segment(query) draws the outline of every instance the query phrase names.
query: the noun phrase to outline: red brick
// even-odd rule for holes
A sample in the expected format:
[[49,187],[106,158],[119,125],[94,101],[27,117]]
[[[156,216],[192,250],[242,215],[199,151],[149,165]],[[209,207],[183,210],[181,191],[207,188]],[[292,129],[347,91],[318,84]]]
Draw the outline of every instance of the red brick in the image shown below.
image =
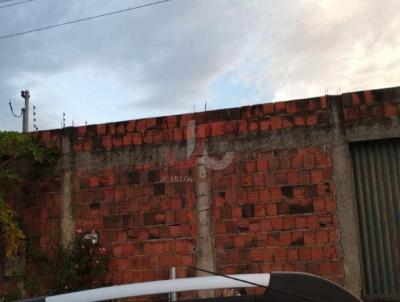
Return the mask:
[[99,186],[99,177],[97,176],[92,176],[89,181],[90,185],[91,188],[95,188]]
[[114,191],[114,197],[116,201],[120,201],[124,199],[125,197],[125,190],[122,188],[116,188]]
[[152,139],[153,143],[162,143],[163,139],[163,134],[161,130],[153,130],[152,133]]
[[282,128],[286,129],[291,128],[294,126],[294,117],[290,116],[283,116],[282,119]]
[[324,180],[323,174],[321,169],[314,169],[310,171],[311,181],[313,183],[318,184],[323,182]]
[[297,102],[295,101],[289,101],[284,103],[286,103],[286,112],[289,114],[293,114],[297,113],[298,109],[297,106]]
[[366,104],[372,104],[374,100],[373,101],[373,96],[371,91],[364,91],[364,100]]
[[145,131],[143,134],[143,143],[146,144],[152,144],[153,142],[153,135],[152,130],[148,131]]
[[397,108],[397,104],[384,104],[384,116],[387,117],[397,116],[398,114]]
[[173,130],[173,134],[174,140],[175,142],[179,142],[184,140],[184,128],[180,127],[182,128],[174,128]]
[[311,215],[313,216],[308,216],[307,219],[307,228],[311,229],[315,229],[319,228],[319,221],[317,216]]
[[306,195],[305,188],[302,186],[294,186],[293,188],[293,192],[294,198],[299,199],[304,198]]
[[256,162],[254,161],[250,161],[246,162],[246,172],[251,174],[255,172],[256,170]]
[[266,207],[267,215],[272,216],[276,216],[277,214],[277,204],[273,203],[274,204],[267,204]]
[[270,192],[269,189],[265,188],[261,188],[260,190],[259,188],[259,198],[261,202],[271,201],[269,200],[271,200],[270,196]]
[[297,171],[288,171],[286,175],[287,183],[288,184],[295,184],[299,183],[299,180]]
[[232,207],[231,211],[232,215],[231,213],[233,219],[241,218],[242,216],[242,209],[239,207]]
[[274,105],[274,109],[275,113],[285,113],[286,111],[286,102],[275,102]]
[[77,131],[79,137],[80,136],[82,137],[86,135],[86,126],[81,126],[77,127]]
[[122,256],[122,245],[116,245],[118,246],[113,246],[112,250],[112,254],[114,257],[118,257]]
[[117,270],[124,271],[122,270],[127,270],[130,266],[130,260],[127,258],[122,258],[118,259],[115,259],[116,265]]
[[314,200],[313,203],[313,207],[315,212],[318,213],[325,212],[325,201],[323,200],[317,199],[319,200]]
[[283,230],[283,218],[277,217],[273,218],[271,218],[271,222],[272,230],[277,231]]
[[106,126],[103,124],[99,124],[101,125],[96,125],[96,131],[97,135],[105,135],[106,133]]
[[271,129],[278,129],[282,128],[282,121],[280,116],[272,116],[271,119]]
[[332,200],[329,200],[325,201],[325,204],[326,210],[328,213],[332,213],[335,212],[336,208],[336,203]]
[[290,245],[291,241],[291,236],[289,232],[281,232],[280,235],[280,244],[283,245]]
[[116,128],[117,134],[124,135],[126,131],[125,124],[123,123],[118,123]]
[[124,146],[128,146],[132,144],[132,135],[130,134],[126,134],[128,135],[124,135],[123,138],[123,144]]
[[284,217],[283,220],[283,229],[286,230],[290,230],[294,228],[295,226],[295,219],[292,217]]
[[239,121],[238,126],[239,133],[247,133],[248,131],[248,126],[247,121]]
[[268,160],[264,159],[258,159],[256,163],[257,171],[261,172],[265,172],[268,171]]
[[264,186],[265,182],[264,175],[263,173],[255,173],[257,174],[253,174],[253,180],[254,186],[256,186],[260,187]]
[[258,202],[259,201],[259,197],[258,192],[257,190],[250,190],[248,191],[247,192],[247,200],[252,203]]
[[121,147],[122,145],[122,137],[117,136],[113,136],[115,137],[112,137],[112,141],[113,147]]
[[351,94],[352,98],[352,102],[353,106],[358,106],[362,103],[361,102],[359,95],[357,93],[353,93]]
[[279,158],[275,158],[277,157],[273,158],[272,158],[268,160],[268,164],[269,170],[278,170],[280,167],[280,162]]
[[88,140],[84,142],[82,147],[83,151],[91,151],[93,148],[93,143],[91,139],[89,140]]
[[311,260],[311,248],[309,247],[300,247],[299,250],[299,260],[306,261]]
[[281,188],[279,187],[275,187],[270,189],[270,197],[272,201],[274,201],[281,200],[282,198]]
[[297,261],[299,258],[299,250],[296,248],[290,248],[286,250],[286,259],[289,261]]
[[257,131],[258,129],[258,123],[256,122],[250,122],[248,126],[249,131]]
[[322,254],[323,252],[323,258],[329,260],[336,260],[337,258],[337,254],[336,247],[334,246],[324,246],[323,249]]
[[274,103],[266,103],[268,104],[263,104],[263,111],[265,115],[272,115],[274,112]]
[[173,128],[177,127],[177,121],[178,123],[177,116],[168,116],[167,119],[167,127],[169,128]]
[[150,118],[146,119],[146,129],[155,129],[156,127],[156,118]]
[[308,115],[306,118],[306,125],[310,126],[315,125],[318,123],[316,115],[312,114],[314,115]]
[[206,137],[210,136],[210,129],[208,125],[199,125],[197,128],[197,138],[201,139],[208,138]]
[[270,119],[264,119],[259,122],[259,129],[263,131],[269,130],[271,126],[271,122]]
[[318,230],[316,235],[316,239],[318,243],[325,243],[329,242],[329,235],[328,231],[324,230]]
[[297,114],[295,115],[294,124],[297,126],[304,126],[306,122],[305,121],[305,117],[299,114]]
[[140,133],[133,133],[132,136],[132,143],[135,145],[141,145],[143,142],[142,134]]
[[316,153],[315,156],[315,164],[319,166],[322,166],[327,164],[327,155],[323,153]]
[[129,121],[126,126],[126,129],[129,133],[130,131],[130,133],[135,131],[136,121],[132,120],[134,121]]
[[304,235],[304,243],[307,244],[315,244],[316,242],[316,234],[313,232],[305,232]]
[[157,254],[163,254],[165,251],[165,242],[161,241],[156,241],[158,242],[154,242],[154,253]]
[[314,260],[322,260],[323,258],[322,248],[320,247],[311,247],[311,259]]
[[112,148],[112,137],[110,136],[104,136],[102,139],[102,144],[104,149],[107,150],[111,150]]
[[224,134],[225,129],[226,125],[226,122],[216,122],[211,124],[211,135],[214,136],[223,136]]
[[116,134],[116,130],[115,123],[108,123],[110,124],[106,124],[107,130],[107,134],[112,136]]
[[322,96],[321,98],[320,96],[321,109],[327,109],[328,107],[328,101],[326,96]]
[[189,124],[188,123],[194,120],[194,118],[193,114],[184,114],[179,116],[178,115],[179,122],[179,126],[184,127],[185,127]]
[[318,99],[319,100],[314,99],[310,99],[312,100],[309,100],[309,111],[317,111],[315,110],[319,109],[320,104],[320,100]]
[[139,131],[145,131],[147,128],[146,124],[146,120],[145,119],[141,119],[141,120],[136,121],[136,130]]
[[245,187],[249,187],[253,185],[253,181],[252,177],[248,175],[249,176],[246,176],[242,177],[241,182],[242,186]]

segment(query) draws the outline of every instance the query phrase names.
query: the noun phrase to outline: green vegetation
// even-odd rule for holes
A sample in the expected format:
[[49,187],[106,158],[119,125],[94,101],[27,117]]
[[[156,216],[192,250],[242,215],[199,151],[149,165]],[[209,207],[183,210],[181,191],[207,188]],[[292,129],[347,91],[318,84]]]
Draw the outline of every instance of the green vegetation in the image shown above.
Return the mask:
[[105,278],[108,269],[109,253],[98,242],[94,242],[83,234],[79,229],[72,249],[68,250],[60,246],[52,255],[45,255],[42,251],[31,244],[27,250],[27,262],[33,272],[27,275],[25,282],[26,289],[34,296],[56,294],[86,289],[101,286],[106,283]]
[[11,202],[7,198],[18,191],[21,180],[21,176],[17,170],[12,166],[19,160],[24,159],[36,164],[54,164],[56,157],[56,153],[54,149],[50,149],[40,146],[33,138],[28,135],[22,134],[15,132],[0,132],[0,241],[4,244],[6,251],[6,256],[8,257],[16,255],[21,245],[21,240],[25,239],[25,235],[20,228],[16,218],[17,216],[10,206]]

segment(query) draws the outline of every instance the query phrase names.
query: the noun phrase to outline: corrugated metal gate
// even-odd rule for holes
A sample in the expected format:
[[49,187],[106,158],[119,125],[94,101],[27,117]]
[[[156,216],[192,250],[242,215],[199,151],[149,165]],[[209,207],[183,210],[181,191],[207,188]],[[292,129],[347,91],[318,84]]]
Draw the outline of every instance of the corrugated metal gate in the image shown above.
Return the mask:
[[389,140],[355,143],[351,145],[357,198],[357,209],[360,238],[363,276],[363,291],[365,299],[371,301],[400,301],[400,181],[400,139]]

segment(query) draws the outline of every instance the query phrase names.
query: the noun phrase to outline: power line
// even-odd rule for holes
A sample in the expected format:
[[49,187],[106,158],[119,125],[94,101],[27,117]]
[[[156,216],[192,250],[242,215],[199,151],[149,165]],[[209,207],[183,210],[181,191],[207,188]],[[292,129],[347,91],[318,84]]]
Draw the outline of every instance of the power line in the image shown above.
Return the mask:
[[[23,4],[29,2],[36,1],[34,0],[25,0],[17,2],[9,4],[8,4],[1,6],[0,5],[0,9],[3,8],[5,8],[18,5]],[[5,2],[7,1],[2,1]]]
[[14,0],[0,0],[0,3],[8,2],[12,1],[16,1]]
[[[0,40],[31,33],[35,32],[42,31],[54,28],[81,22],[95,19],[103,17],[121,13],[131,11],[138,9],[156,5],[171,1],[173,0],[161,0],[163,1],[159,1],[142,5],[137,6],[119,10],[101,14],[89,17],[73,20],[56,24],[45,26],[22,32],[16,33],[11,34],[3,36],[0,36]],[[30,1],[34,1],[35,0],[28,0]]]

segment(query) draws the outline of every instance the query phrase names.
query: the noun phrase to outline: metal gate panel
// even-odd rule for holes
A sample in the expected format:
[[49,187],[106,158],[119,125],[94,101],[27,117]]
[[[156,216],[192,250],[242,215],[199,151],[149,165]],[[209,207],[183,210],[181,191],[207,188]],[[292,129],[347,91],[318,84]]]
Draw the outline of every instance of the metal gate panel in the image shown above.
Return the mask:
[[365,299],[371,301],[400,301],[400,187],[400,139],[395,140],[389,140],[355,143],[351,145],[355,181],[358,222],[360,238],[363,278],[363,294]]

